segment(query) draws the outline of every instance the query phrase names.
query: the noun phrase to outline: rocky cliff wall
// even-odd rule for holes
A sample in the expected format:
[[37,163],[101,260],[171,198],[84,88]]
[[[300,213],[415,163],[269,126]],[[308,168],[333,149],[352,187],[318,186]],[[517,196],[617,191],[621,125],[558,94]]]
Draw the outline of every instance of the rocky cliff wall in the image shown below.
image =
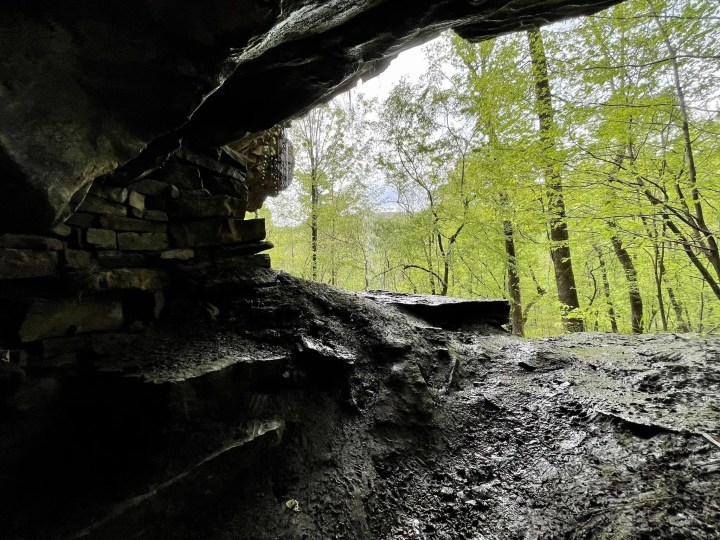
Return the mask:
[[63,223],[42,234],[0,233],[0,356],[31,375],[54,375],[79,369],[85,356],[102,353],[103,349],[121,341],[123,334],[138,332],[162,316],[167,293],[180,278],[205,280],[208,267],[239,266],[270,268],[270,257],[258,254],[273,247],[265,238],[264,219],[245,219],[248,210],[256,210],[265,197],[287,183],[287,179],[269,173],[266,148],[277,143],[279,132],[261,138],[261,144],[249,140],[240,152],[211,157],[182,149],[150,176],[127,183],[95,180],[77,210]]

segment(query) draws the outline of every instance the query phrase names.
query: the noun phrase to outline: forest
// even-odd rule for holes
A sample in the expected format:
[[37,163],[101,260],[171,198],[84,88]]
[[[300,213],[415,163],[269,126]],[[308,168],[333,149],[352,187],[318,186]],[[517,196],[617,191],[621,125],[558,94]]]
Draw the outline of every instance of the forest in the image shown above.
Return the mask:
[[425,46],[428,69],[418,80],[402,79],[383,100],[370,99],[355,89],[293,121],[289,127],[296,159],[294,188],[261,210],[268,223],[268,237],[274,241],[273,266],[288,273],[355,291],[378,289],[471,298],[506,298],[510,303],[513,334],[538,337],[576,331],[635,333],[668,332],[716,333],[720,327],[720,4],[716,0],[630,0],[594,16],[472,43],[449,33]]

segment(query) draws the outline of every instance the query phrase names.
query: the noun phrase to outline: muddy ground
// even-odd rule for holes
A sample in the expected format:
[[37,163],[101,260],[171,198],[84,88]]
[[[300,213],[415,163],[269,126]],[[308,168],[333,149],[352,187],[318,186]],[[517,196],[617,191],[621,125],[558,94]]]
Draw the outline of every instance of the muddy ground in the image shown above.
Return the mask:
[[[70,455],[81,444],[92,449],[70,467],[78,487],[59,502],[56,489],[45,489],[50,508],[35,502],[31,520],[17,507],[2,522],[10,538],[393,539],[720,539],[720,447],[706,438],[720,435],[720,337],[664,335],[636,337],[589,333],[537,340],[514,339],[492,322],[492,314],[468,311],[454,321],[415,317],[401,307],[269,272],[252,286],[245,275],[225,276],[207,287],[182,286],[163,324],[145,332],[84,375],[94,392],[77,391],[77,403],[93,403],[94,414],[77,421],[91,427],[63,446]],[[57,484],[68,475],[48,478],[46,470],[41,477],[45,485]]]

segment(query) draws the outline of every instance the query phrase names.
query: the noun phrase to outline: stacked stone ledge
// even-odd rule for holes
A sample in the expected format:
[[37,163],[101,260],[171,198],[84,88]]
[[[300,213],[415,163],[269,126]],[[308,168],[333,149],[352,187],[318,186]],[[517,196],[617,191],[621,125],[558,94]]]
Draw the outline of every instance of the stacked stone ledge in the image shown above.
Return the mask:
[[154,178],[146,178],[123,185],[96,182],[76,211],[67,221],[43,235],[0,234],[0,359],[14,363],[31,375],[50,375],[78,368],[84,356],[102,354],[132,340],[133,332],[145,327],[161,316],[166,293],[176,277],[206,271],[219,264],[269,268],[270,257],[259,253],[272,247],[265,239],[264,219],[245,219],[248,191],[238,172],[225,177],[186,161],[175,160]]

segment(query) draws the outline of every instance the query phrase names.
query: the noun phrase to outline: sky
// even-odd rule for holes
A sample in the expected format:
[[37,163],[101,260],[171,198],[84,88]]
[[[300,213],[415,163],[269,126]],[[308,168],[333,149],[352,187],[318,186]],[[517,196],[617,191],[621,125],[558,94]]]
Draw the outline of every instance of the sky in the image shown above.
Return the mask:
[[428,67],[428,63],[425,57],[424,51],[426,46],[432,45],[433,41],[424,44],[402,52],[397,58],[393,60],[388,68],[379,75],[363,83],[359,83],[356,87],[356,91],[363,94],[369,98],[377,98],[380,102],[387,98],[392,88],[398,84],[403,77],[407,78],[411,81],[415,81],[423,75]]

